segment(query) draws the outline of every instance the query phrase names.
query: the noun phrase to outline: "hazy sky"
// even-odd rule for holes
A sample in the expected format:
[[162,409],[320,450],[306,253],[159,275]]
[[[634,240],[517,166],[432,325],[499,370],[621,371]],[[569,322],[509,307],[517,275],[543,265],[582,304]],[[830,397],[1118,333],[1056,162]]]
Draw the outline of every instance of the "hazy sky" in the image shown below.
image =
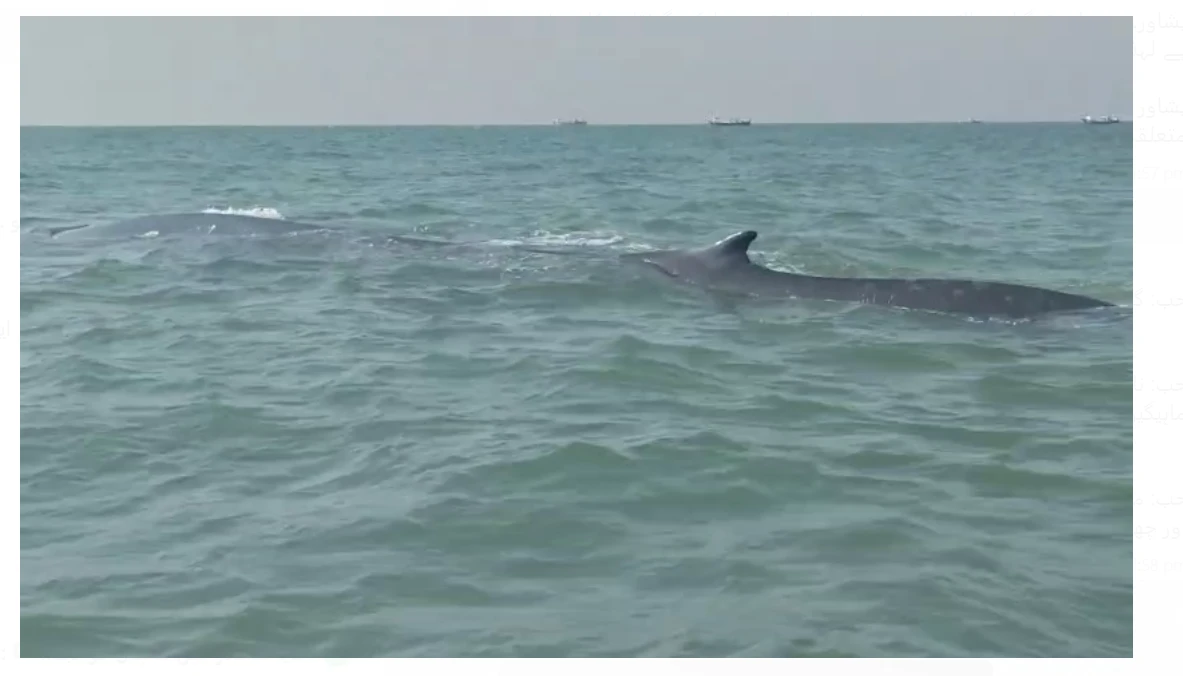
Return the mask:
[[585,116],[592,123],[700,123],[711,115],[751,117],[757,122],[984,120],[1074,120],[1083,113],[1129,115],[1132,110],[1132,20],[1128,18],[709,18],[21,18],[21,124],[545,124],[557,117]]

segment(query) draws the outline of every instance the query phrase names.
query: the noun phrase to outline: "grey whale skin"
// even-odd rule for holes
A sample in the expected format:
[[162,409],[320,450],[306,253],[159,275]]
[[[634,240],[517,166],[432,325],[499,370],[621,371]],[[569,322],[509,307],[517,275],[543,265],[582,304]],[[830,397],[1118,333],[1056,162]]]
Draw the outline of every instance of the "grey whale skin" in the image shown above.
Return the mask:
[[[753,295],[846,301],[984,317],[1028,318],[1045,313],[1114,306],[1107,302],[1083,296],[1015,284],[944,279],[906,279],[817,277],[777,271],[752,263],[747,252],[758,233],[752,229],[734,234],[709,247],[696,250],[675,250],[622,254],[623,261],[643,263],[681,281],[713,289]],[[141,236],[151,231],[163,235],[189,233],[241,235],[282,234],[311,231],[332,231],[338,228],[255,216],[219,213],[189,213],[146,216],[99,226],[81,225],[49,228],[49,236],[84,230],[105,236]],[[479,244],[429,240],[383,233],[381,240],[415,246],[473,247]],[[544,254],[575,255],[571,252],[517,245],[512,248]]]
[[143,216],[102,225],[84,224],[49,228],[48,233],[51,238],[67,233],[86,229],[98,236],[141,236],[153,231],[162,235],[173,235],[185,233],[254,234],[273,234],[332,229],[327,226],[315,225],[266,217],[213,212],[209,213],[201,212]]
[[[307,223],[278,218],[219,212],[198,212],[149,215],[103,224],[83,224],[48,228],[48,234],[52,239],[70,232],[69,238],[97,237],[102,238],[140,237],[152,234],[162,236],[195,235],[230,236],[276,236],[300,233],[333,232],[343,232],[343,228],[332,225]],[[383,232],[378,240],[420,246],[466,247],[472,244],[417,238]]]
[[1007,283],[949,279],[911,279],[819,277],[776,271],[753,263],[748,256],[748,249],[757,236],[757,231],[749,230],[736,233],[707,248],[696,250],[672,250],[626,254],[623,258],[652,266],[668,276],[690,283],[724,291],[734,291],[761,296],[774,296],[854,302],[983,317],[1028,318],[1047,313],[1114,306],[1102,300],[1035,287]]

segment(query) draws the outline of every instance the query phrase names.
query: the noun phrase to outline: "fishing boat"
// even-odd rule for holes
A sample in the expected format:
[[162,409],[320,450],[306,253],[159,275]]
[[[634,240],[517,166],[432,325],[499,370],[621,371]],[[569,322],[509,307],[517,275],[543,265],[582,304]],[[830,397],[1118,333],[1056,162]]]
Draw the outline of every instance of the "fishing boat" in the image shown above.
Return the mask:
[[1096,118],[1087,115],[1081,118],[1081,121],[1086,124],[1115,124],[1121,122],[1117,116],[1104,115]]
[[582,126],[587,125],[587,120],[579,118],[567,120],[563,119],[558,119],[554,121],[554,125],[565,126]]
[[716,116],[707,121],[712,126],[751,126],[751,120],[738,118],[723,119]]

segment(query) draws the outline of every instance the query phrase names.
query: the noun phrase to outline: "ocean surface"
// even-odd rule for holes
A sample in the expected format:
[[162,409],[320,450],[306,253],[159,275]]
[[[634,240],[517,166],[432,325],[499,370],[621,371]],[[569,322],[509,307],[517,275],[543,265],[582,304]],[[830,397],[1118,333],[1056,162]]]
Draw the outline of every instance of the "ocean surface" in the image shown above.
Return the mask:
[[[21,652],[23,656],[1123,656],[1132,655],[1132,125],[1016,124],[448,128],[21,128]],[[707,245],[743,228],[759,231],[752,257],[775,268],[815,274],[964,277],[1038,285],[1108,299],[1120,308],[1028,322],[985,321],[850,303],[723,298],[620,264],[621,252]],[[49,238],[49,228],[200,211],[268,216],[257,232],[85,229]],[[470,243],[464,247],[407,246],[382,239],[391,234]],[[520,244],[563,249],[569,257],[521,250]],[[293,220],[335,229],[290,230]]]

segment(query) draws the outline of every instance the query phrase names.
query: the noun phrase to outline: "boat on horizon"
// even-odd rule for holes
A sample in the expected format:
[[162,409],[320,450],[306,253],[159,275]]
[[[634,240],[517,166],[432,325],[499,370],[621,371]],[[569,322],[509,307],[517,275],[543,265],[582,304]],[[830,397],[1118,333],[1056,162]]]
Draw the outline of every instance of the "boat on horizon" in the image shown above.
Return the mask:
[[562,119],[557,119],[552,123],[559,126],[583,126],[587,125],[587,120],[580,118],[575,118],[570,120]]
[[1120,119],[1116,116],[1104,115],[1096,118],[1086,115],[1081,118],[1081,121],[1086,124],[1115,124],[1120,122]]
[[751,119],[735,118],[723,119],[716,116],[707,121],[710,126],[751,126]]

